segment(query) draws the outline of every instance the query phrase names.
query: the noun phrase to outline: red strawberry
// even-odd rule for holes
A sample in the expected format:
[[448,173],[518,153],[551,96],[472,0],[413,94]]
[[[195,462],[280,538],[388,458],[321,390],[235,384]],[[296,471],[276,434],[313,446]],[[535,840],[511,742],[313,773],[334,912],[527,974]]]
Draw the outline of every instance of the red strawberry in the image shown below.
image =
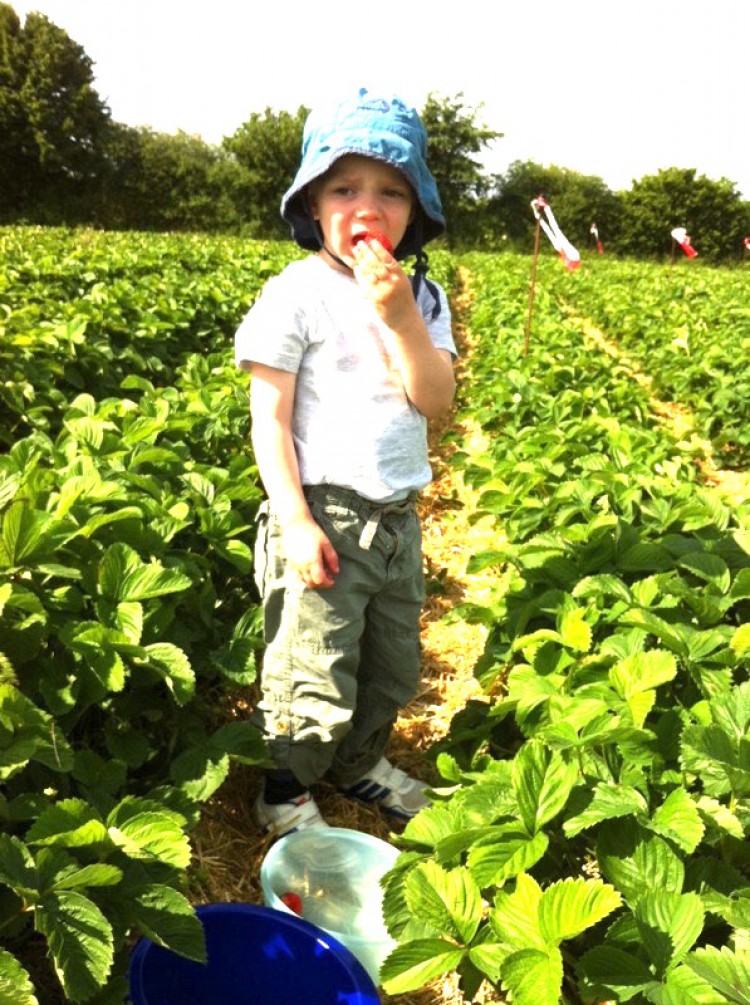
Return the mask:
[[386,235],[379,231],[374,230],[356,234],[352,239],[352,246],[354,246],[363,240],[369,242],[376,239],[388,253],[393,254],[393,247]]
[[298,916],[302,916],[302,901],[298,894],[291,892],[285,892],[280,898],[282,902],[288,908]]

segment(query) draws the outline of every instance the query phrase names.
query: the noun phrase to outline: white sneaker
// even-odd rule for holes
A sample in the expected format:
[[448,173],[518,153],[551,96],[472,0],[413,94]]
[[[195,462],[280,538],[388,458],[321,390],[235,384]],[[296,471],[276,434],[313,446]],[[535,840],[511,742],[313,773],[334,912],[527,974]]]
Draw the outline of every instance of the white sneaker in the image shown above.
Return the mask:
[[430,801],[424,792],[426,784],[409,776],[400,769],[394,766],[385,758],[381,759],[364,777],[354,784],[340,788],[343,794],[367,803],[377,803],[387,812],[402,819],[410,819],[426,806],[430,805]]
[[262,792],[255,804],[255,815],[258,822],[266,833],[273,833],[278,837],[299,830],[315,827],[329,827],[328,823],[323,818],[315,801],[308,791],[294,799],[277,804],[266,804]]

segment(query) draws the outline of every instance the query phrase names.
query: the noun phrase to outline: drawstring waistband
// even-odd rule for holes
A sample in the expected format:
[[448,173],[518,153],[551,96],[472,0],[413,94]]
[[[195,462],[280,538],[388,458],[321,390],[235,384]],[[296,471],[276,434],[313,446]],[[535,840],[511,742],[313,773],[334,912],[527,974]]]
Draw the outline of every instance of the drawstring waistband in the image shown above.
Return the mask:
[[304,486],[305,498],[332,502],[348,506],[364,519],[365,523],[358,543],[363,550],[369,550],[372,544],[378,528],[383,517],[390,514],[405,515],[414,509],[417,493],[412,491],[405,499],[382,503],[367,499],[352,489],[331,485]]

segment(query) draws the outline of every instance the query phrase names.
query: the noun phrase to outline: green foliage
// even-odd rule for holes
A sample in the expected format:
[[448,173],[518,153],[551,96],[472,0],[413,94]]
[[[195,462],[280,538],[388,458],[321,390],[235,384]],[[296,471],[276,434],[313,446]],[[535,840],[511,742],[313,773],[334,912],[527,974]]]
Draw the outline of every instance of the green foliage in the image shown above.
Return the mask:
[[119,992],[130,937],[139,933],[194,959],[203,958],[202,929],[185,894],[185,872],[190,862],[189,834],[204,803],[226,779],[232,762],[258,765],[267,757],[260,735],[250,723],[220,711],[232,689],[253,682],[261,629],[251,588],[253,564],[250,542],[261,491],[248,440],[248,391],[232,360],[230,334],[272,268],[276,270],[291,249],[279,249],[277,260],[265,246],[52,231],[10,230],[0,235],[9,267],[3,271],[4,326],[0,364],[5,451],[0,456],[0,888],[0,927],[6,952],[0,958],[0,999],[34,1002],[26,956],[30,936],[44,941],[66,997],[72,1003]]
[[619,199],[600,178],[553,166],[546,167],[530,162],[514,161],[505,174],[495,178],[493,192],[487,200],[486,215],[489,226],[483,237],[485,246],[498,248],[506,241],[519,250],[531,251],[534,242],[535,220],[530,208],[530,200],[542,194],[553,208],[556,218],[567,237],[577,246],[583,255],[590,246],[590,225],[596,221],[601,234],[616,234],[619,228]]
[[747,281],[741,270],[715,271],[695,261],[667,269],[661,265],[595,261],[579,272],[574,286],[562,283],[563,276],[550,274],[550,282],[571,310],[585,315],[606,332],[616,334],[618,345],[648,373],[655,393],[664,400],[682,402],[694,413],[697,433],[710,440],[725,464],[740,465],[746,462],[750,448],[750,369],[747,364],[750,343],[750,312],[744,300]]
[[198,137],[182,132],[170,135],[143,128],[136,129],[113,123],[108,132],[105,149],[106,165],[101,177],[103,191],[95,213],[113,229],[152,231],[195,231],[238,230],[244,218],[237,187],[243,174],[236,163],[219,148],[207,144]]
[[435,802],[407,825],[400,839],[403,852],[385,883],[384,917],[399,944],[381,969],[386,991],[404,993],[455,969],[467,998],[485,981],[527,1004],[612,1000],[654,1004],[746,1000],[750,813],[747,751],[750,747],[750,510],[729,508],[696,484],[693,446],[673,440],[650,416],[647,394],[616,361],[583,345],[575,324],[549,295],[554,267],[571,288],[582,277],[565,274],[557,263],[542,263],[536,331],[528,358],[521,355],[528,260],[474,255],[461,260],[472,276],[474,299],[469,323],[477,346],[462,392],[465,420],[482,424],[482,452],[456,449],[451,461],[480,493],[477,519],[498,521],[498,547],[469,559],[469,571],[496,567],[498,583],[483,605],[463,612],[487,627],[485,651],[475,670],[487,696],[460,711],[434,754],[445,785],[435,789]]
[[733,183],[724,178],[716,181],[697,174],[695,169],[668,168],[634,182],[631,189],[621,195],[622,217],[620,231],[616,239],[617,249],[639,257],[663,256],[670,252],[671,242],[670,232],[674,227],[685,226],[701,256],[712,262],[735,257],[750,221],[747,209]]
[[236,197],[242,208],[242,220],[246,222],[249,235],[270,238],[289,238],[289,227],[281,218],[279,209],[283,194],[292,183],[299,163],[304,123],[310,110],[301,105],[295,114],[283,111],[277,113],[268,107],[263,114],[253,112],[249,119],[239,127],[233,135],[224,139],[223,147],[232,154],[243,171],[236,188]]
[[101,145],[109,120],[109,112],[93,87],[93,63],[80,46],[42,14],[30,12],[22,26],[10,5],[0,3],[0,165],[0,179],[3,191],[2,219],[12,219],[22,213],[34,214],[37,219],[80,219],[87,189],[102,170]]
[[503,135],[478,122],[478,110],[465,105],[461,92],[453,99],[429,93],[421,115],[428,137],[428,164],[436,180],[441,197],[447,224],[447,240],[451,243],[466,243],[472,239],[480,221],[483,197],[486,193],[487,181],[476,155],[483,153],[486,147]]

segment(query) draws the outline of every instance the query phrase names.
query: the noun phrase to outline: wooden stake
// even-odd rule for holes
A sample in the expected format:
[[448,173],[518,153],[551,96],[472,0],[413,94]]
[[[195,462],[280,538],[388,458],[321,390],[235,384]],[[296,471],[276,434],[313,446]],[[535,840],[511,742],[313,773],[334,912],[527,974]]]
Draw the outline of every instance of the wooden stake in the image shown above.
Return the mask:
[[525,331],[524,356],[528,356],[530,344],[531,324],[535,289],[537,265],[539,251],[541,226],[540,219],[537,219],[535,234],[534,247],[529,290],[528,307]]

